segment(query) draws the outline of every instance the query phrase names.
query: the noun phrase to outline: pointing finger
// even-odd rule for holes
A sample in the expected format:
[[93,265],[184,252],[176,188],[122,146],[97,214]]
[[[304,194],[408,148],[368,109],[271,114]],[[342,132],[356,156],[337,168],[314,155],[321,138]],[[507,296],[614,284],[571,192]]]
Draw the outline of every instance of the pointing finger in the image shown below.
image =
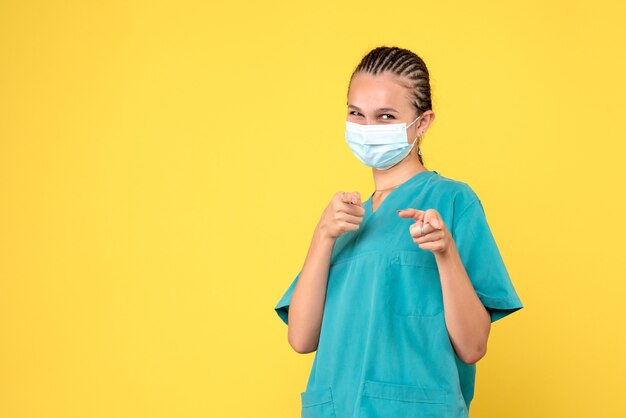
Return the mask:
[[412,219],[417,222],[418,221],[423,221],[425,212],[421,210],[419,210],[412,208],[408,208],[410,209],[401,210],[397,210],[397,214],[401,217],[403,218]]

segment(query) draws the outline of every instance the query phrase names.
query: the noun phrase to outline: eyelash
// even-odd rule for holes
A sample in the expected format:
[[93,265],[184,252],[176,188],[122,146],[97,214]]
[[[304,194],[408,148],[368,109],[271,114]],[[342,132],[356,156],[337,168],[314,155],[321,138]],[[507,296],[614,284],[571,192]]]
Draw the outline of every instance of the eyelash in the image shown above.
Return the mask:
[[[392,119],[396,119],[395,118],[393,115],[389,114],[381,114],[381,116],[388,116]],[[358,116],[356,115],[355,114],[355,113],[358,114],[360,113],[356,111],[352,111],[349,113],[353,115],[354,116]],[[384,120],[388,120],[390,119],[386,119]]]

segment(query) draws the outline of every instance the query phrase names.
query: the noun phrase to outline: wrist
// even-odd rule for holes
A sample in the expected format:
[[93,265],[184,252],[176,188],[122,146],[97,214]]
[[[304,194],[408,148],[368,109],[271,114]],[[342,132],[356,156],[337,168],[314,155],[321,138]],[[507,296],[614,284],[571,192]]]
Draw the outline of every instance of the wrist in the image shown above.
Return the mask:
[[437,262],[443,261],[444,262],[453,258],[457,253],[457,249],[455,244],[453,240],[446,248],[442,251],[435,252],[435,257]]
[[319,223],[316,227],[314,233],[314,239],[321,244],[327,244],[332,246],[337,238],[330,235],[328,230],[323,223]]

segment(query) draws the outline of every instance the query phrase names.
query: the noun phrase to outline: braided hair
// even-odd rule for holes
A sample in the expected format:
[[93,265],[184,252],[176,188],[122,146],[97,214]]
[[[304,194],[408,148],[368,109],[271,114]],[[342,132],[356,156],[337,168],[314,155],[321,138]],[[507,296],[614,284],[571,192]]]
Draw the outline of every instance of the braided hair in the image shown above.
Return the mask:
[[[356,74],[360,72],[365,72],[374,75],[387,71],[397,76],[400,83],[410,90],[412,98],[411,103],[417,112],[418,116],[428,110],[432,110],[431,91],[429,77],[429,73],[425,63],[418,55],[409,50],[397,47],[392,47],[382,46],[373,49],[364,56],[353,72],[350,79],[350,83]],[[421,152],[417,152],[421,164],[423,165]],[[417,147],[418,151],[420,145],[418,141]]]

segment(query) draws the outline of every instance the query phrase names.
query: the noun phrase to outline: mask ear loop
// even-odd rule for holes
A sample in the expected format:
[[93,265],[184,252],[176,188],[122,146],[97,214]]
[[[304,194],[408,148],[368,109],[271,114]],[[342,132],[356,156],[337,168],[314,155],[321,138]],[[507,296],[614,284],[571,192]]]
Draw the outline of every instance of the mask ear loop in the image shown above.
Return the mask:
[[417,143],[418,154],[422,155],[421,154],[421,150],[419,148],[419,144],[421,137],[422,136],[417,136],[413,142],[412,141],[411,148],[414,148]]
[[423,116],[423,115],[424,114],[420,115],[413,121],[408,125],[407,124],[407,128],[411,126],[416,121]]
[[[412,149],[415,145],[417,143],[418,154],[421,155],[421,151],[419,147],[421,139],[423,135],[421,136],[418,135],[412,143],[411,145]],[[407,126],[407,128],[410,126],[423,116],[423,115],[424,114],[420,115],[412,122]]]
[[[421,158],[422,154],[420,144],[423,137],[423,133],[422,135],[418,135],[412,144],[412,148],[414,146],[417,141],[417,153]],[[422,114],[418,116],[415,120],[408,125],[407,128],[411,126],[416,121],[423,116],[423,112]]]

